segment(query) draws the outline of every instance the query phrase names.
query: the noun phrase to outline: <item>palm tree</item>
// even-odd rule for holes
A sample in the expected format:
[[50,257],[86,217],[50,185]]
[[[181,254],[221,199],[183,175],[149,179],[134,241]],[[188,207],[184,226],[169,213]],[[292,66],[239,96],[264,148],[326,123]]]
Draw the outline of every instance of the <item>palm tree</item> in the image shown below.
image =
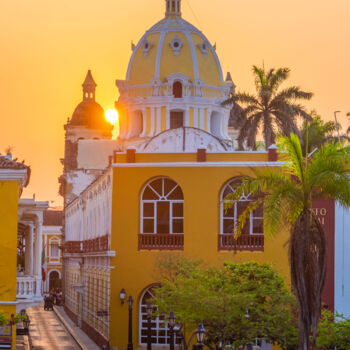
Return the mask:
[[244,193],[251,193],[253,200],[243,212],[237,223],[237,235],[240,235],[250,212],[263,205],[264,213],[264,229],[266,236],[273,236],[283,227],[288,227],[290,231],[289,252],[292,288],[297,298],[299,307],[299,350],[306,350],[310,348],[309,339],[311,333],[315,342],[318,320],[320,315],[321,295],[325,280],[326,268],[326,243],[325,234],[321,225],[312,212],[312,202],[318,198],[332,198],[345,207],[350,207],[350,181],[348,163],[350,155],[350,146],[345,146],[341,143],[330,143],[326,144],[313,154],[313,158],[303,157],[301,144],[297,135],[291,133],[290,137],[280,137],[279,142],[279,149],[286,152],[281,155],[285,161],[285,166],[278,170],[268,169],[255,172],[254,177],[245,176],[232,194],[225,198],[225,206],[230,207],[233,200],[237,200]]
[[[347,133],[350,133],[350,125],[347,130]],[[349,113],[348,111],[347,116],[350,117],[350,112]],[[349,119],[350,121],[350,118]]]
[[305,120],[311,120],[310,116],[302,105],[298,103],[298,100],[310,100],[313,94],[309,92],[303,92],[300,88],[295,86],[279,90],[281,84],[289,77],[290,69],[288,68],[271,69],[267,71],[263,68],[253,66],[253,72],[255,77],[256,95],[252,95],[247,93],[237,93],[222,103],[225,104],[234,104],[239,103],[243,109],[241,119],[243,118],[244,122],[240,129],[238,140],[239,147],[242,148],[245,141],[248,147],[255,149],[257,135],[261,129],[264,138],[266,150],[270,145],[275,143],[276,135],[280,132],[287,137],[292,132],[299,133],[296,123],[298,116]]
[[[305,121],[300,131],[300,137],[304,156],[306,155],[306,151],[313,152],[318,149],[323,145],[330,142],[335,142],[339,141],[338,135],[336,134],[337,128],[336,123],[333,121],[324,122],[319,115],[314,115],[311,122]],[[340,137],[341,141],[348,141],[349,137],[345,134],[341,134]]]

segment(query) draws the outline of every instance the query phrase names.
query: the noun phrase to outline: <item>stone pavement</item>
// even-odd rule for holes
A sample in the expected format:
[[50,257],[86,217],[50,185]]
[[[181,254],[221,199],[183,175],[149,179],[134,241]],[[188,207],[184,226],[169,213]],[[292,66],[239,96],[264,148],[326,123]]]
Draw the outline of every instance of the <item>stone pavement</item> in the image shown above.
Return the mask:
[[27,313],[30,318],[30,338],[33,350],[80,350],[81,348],[75,341],[53,311],[44,311],[42,303],[41,305],[27,309]]
[[100,350],[101,348],[88,337],[85,332],[84,332],[77,326],[74,323],[69,317],[64,310],[65,309],[61,306],[54,306],[54,311],[59,319],[69,332],[78,344],[80,349],[85,350]]
[[29,346],[28,336],[24,335],[17,335],[16,338],[16,350],[28,350],[30,349]]

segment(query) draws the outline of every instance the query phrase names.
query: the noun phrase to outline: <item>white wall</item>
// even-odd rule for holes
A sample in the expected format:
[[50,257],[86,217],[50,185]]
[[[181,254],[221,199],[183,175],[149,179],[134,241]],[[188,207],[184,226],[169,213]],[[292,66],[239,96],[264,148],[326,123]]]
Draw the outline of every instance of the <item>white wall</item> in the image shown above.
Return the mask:
[[336,204],[335,215],[335,310],[347,317],[350,317],[350,210],[345,209],[338,204]]
[[65,212],[66,237],[65,241],[81,241],[103,236],[110,233],[111,227],[111,204],[112,182],[112,172],[109,170],[94,182],[75,200],[68,205]]

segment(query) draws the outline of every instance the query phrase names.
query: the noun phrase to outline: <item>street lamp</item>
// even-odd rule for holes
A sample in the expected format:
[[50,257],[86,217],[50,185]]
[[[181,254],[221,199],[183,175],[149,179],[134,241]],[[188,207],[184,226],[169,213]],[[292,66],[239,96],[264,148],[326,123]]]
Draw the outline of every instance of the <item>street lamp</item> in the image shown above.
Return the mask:
[[206,331],[203,324],[200,324],[195,332],[197,339],[197,344],[196,349],[198,350],[202,350],[204,345],[204,339],[206,332]]
[[151,328],[151,324],[153,308],[151,302],[148,302],[146,307],[147,317],[147,350],[151,350],[152,348],[152,341]]
[[124,288],[122,288],[120,292],[120,297],[121,303],[123,306],[126,296],[126,292]]
[[129,296],[128,300],[127,300],[129,312],[129,317],[128,334],[128,339],[127,350],[133,350],[132,335],[132,312],[133,300],[132,296]]
[[169,320],[169,324],[170,342],[170,350],[174,350],[174,328],[176,321],[176,317],[173,311],[171,311],[169,315],[168,322]]
[[[204,345],[204,338],[207,332],[206,331],[203,324],[199,324],[198,328],[192,334],[187,343],[186,340],[185,336],[182,331],[181,331],[183,327],[182,324],[175,324],[176,318],[173,312],[171,312],[169,316],[169,325],[171,329],[171,323],[173,332],[175,331],[176,334],[182,342],[184,346],[184,350],[188,350],[191,343],[195,335],[197,339],[197,344],[193,345],[193,350],[195,349],[198,350],[202,350]],[[171,343],[174,344],[174,342]]]

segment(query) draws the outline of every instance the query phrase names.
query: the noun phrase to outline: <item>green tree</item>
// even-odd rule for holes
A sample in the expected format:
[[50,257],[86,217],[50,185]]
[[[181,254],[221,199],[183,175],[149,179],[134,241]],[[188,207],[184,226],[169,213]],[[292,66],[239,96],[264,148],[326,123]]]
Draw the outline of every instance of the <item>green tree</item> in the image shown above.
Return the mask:
[[175,312],[178,320],[190,329],[194,329],[200,323],[204,323],[207,333],[208,344],[217,344],[221,342],[225,345],[242,346],[258,337],[273,343],[280,344],[283,349],[287,349],[297,343],[297,330],[293,323],[293,315],[292,311],[295,304],[295,297],[288,292],[281,277],[268,264],[260,265],[256,262],[236,263],[226,262],[222,268],[206,267],[197,262],[182,258],[160,260],[162,285],[156,289],[153,303],[158,305],[158,312],[167,314],[171,311]]
[[225,206],[230,207],[233,200],[237,199],[244,193],[251,193],[253,200],[243,212],[238,221],[237,228],[237,235],[239,235],[250,212],[263,204],[264,214],[264,231],[266,236],[272,236],[282,228],[289,227],[290,231],[289,249],[292,287],[299,303],[299,350],[309,350],[309,336],[312,330],[314,340],[316,338],[317,326],[320,314],[321,300],[321,293],[324,285],[326,270],[326,245],[325,234],[321,225],[312,212],[312,202],[319,198],[333,198],[346,207],[350,207],[350,187],[349,166],[350,147],[339,143],[332,143],[322,146],[311,158],[303,157],[301,144],[299,139],[294,133],[288,137],[280,137],[279,142],[279,150],[286,152],[281,155],[286,164],[279,170],[269,168],[262,171],[255,171],[254,177],[246,176],[242,177],[242,183],[237,185],[236,191],[225,199]]
[[[347,133],[350,133],[350,125],[347,130]],[[350,112],[349,113],[348,111],[347,116],[350,117]],[[350,121],[350,118],[349,119]]]
[[[318,149],[327,143],[332,142],[338,142],[339,140],[336,123],[333,121],[324,122],[321,117],[316,115],[311,121],[305,121],[300,131],[300,135],[303,153],[305,157],[307,152],[310,153]],[[345,134],[340,134],[340,141],[348,141],[349,137]]]
[[297,118],[300,117],[305,120],[311,120],[310,116],[299,102],[299,100],[310,100],[313,95],[311,92],[306,92],[295,86],[284,89],[279,89],[281,85],[289,76],[290,72],[290,68],[283,68],[266,70],[253,65],[253,72],[255,79],[256,91],[256,95],[252,95],[248,93],[237,93],[223,103],[226,104],[238,104],[242,107],[240,119],[241,125],[238,140],[239,148],[242,148],[245,142],[248,147],[255,149],[257,136],[260,130],[263,134],[266,150],[270,145],[275,143],[276,136],[279,132],[287,137],[291,132],[298,133],[297,122]]
[[319,324],[318,330],[317,347],[324,350],[332,349],[336,347],[339,350],[346,350],[350,348],[350,319],[346,318],[342,315],[334,314],[327,310],[322,310],[322,317]]

